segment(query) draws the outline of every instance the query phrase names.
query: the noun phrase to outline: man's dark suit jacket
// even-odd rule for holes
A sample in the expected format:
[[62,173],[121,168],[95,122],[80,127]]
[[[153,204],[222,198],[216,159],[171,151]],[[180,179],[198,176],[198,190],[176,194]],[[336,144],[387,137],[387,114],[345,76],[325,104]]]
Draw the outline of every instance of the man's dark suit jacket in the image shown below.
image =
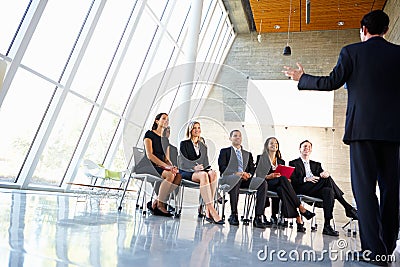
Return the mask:
[[[218,160],[219,169],[221,176],[230,175],[237,172],[238,170],[238,162],[237,158],[236,153],[233,147],[227,147],[229,148],[224,148],[220,150],[220,152]],[[242,148],[243,166],[244,172],[250,173],[252,177],[255,171],[255,167],[252,155],[251,153],[247,151]]]
[[298,86],[299,90],[321,90],[328,91],[337,89],[346,84],[348,91],[348,102],[346,115],[345,132],[343,140],[348,145],[351,141],[370,140],[377,140],[395,142],[400,142],[400,123],[398,123],[398,114],[400,114],[400,84],[399,80],[400,46],[391,43],[380,37],[373,37],[364,42],[349,45],[342,48],[337,64],[329,76],[323,77],[314,77],[310,75],[303,74],[299,81]]
[[[303,162],[301,158],[296,159],[289,162],[289,166],[295,167],[295,169],[291,177],[291,179],[292,185],[295,189],[304,184],[305,184],[304,179],[305,176],[306,178],[306,173],[305,168]],[[314,176],[320,176],[320,173],[324,171],[322,168],[321,163],[315,161],[309,160],[311,172],[312,172]]]

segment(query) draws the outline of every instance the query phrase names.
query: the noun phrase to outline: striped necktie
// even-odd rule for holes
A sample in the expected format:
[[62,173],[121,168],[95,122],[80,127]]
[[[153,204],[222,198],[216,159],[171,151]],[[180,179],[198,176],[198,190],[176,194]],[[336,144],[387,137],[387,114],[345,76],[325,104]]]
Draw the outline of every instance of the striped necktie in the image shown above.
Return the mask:
[[311,171],[311,169],[308,161],[304,161],[305,170],[306,172],[306,176],[307,178],[312,177],[314,176]]
[[243,172],[243,160],[241,151],[238,149],[236,150],[236,154],[238,161],[238,172]]

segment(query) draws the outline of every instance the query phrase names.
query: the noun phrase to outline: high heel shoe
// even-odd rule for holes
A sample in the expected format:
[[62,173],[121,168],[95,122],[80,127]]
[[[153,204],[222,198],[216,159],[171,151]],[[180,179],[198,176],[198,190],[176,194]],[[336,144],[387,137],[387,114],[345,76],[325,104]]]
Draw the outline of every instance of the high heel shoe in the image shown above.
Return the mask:
[[152,201],[149,201],[147,204],[147,209],[153,214],[154,214],[154,210],[152,206]]
[[212,218],[210,214],[210,217],[205,216],[205,220],[210,223],[221,225],[222,225],[226,222],[224,220],[220,219],[219,221],[215,221],[213,217]]
[[171,217],[174,215],[168,212],[164,212],[162,211],[156,206],[154,209],[154,215],[167,217]]

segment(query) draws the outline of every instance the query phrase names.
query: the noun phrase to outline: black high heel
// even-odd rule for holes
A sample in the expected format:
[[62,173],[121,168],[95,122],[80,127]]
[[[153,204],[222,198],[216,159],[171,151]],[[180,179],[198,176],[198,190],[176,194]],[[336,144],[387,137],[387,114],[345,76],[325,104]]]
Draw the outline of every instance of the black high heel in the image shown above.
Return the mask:
[[154,214],[154,210],[152,206],[152,202],[150,200],[147,204],[147,209],[153,214]]
[[166,212],[166,213],[162,211],[156,206],[154,209],[154,215],[162,216],[167,217],[171,217],[174,215],[168,212]]
[[214,224],[222,225],[226,222],[222,219],[218,220],[220,221],[215,221],[213,217],[211,215],[211,214],[209,215],[210,217],[205,216],[205,219],[206,221]]

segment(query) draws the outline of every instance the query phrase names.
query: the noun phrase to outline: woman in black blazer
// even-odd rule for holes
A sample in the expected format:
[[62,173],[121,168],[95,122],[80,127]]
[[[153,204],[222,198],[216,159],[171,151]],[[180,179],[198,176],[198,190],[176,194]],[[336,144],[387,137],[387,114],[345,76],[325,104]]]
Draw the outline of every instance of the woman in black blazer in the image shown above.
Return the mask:
[[[297,196],[290,182],[287,177],[283,176],[278,173],[274,172],[278,165],[285,165],[285,162],[282,158],[280,153],[278,140],[274,137],[270,137],[265,141],[263,154],[258,156],[257,162],[256,173],[256,177],[265,177],[268,184],[268,189],[277,193],[282,203],[282,216],[286,218],[296,218],[298,232],[305,232],[304,224],[296,209],[298,208],[300,212],[306,219],[310,219],[316,215],[304,208]],[[272,218],[276,220],[276,215],[278,211],[275,204],[272,208]]]
[[200,193],[205,203],[206,209],[206,220],[212,223],[223,224],[223,221],[214,207],[214,199],[217,183],[217,175],[215,171],[210,169],[206,146],[200,136],[201,132],[200,122],[194,121],[188,125],[186,134],[187,140],[181,141],[180,146],[180,154],[178,157],[178,164],[182,178],[193,182],[200,183]]

